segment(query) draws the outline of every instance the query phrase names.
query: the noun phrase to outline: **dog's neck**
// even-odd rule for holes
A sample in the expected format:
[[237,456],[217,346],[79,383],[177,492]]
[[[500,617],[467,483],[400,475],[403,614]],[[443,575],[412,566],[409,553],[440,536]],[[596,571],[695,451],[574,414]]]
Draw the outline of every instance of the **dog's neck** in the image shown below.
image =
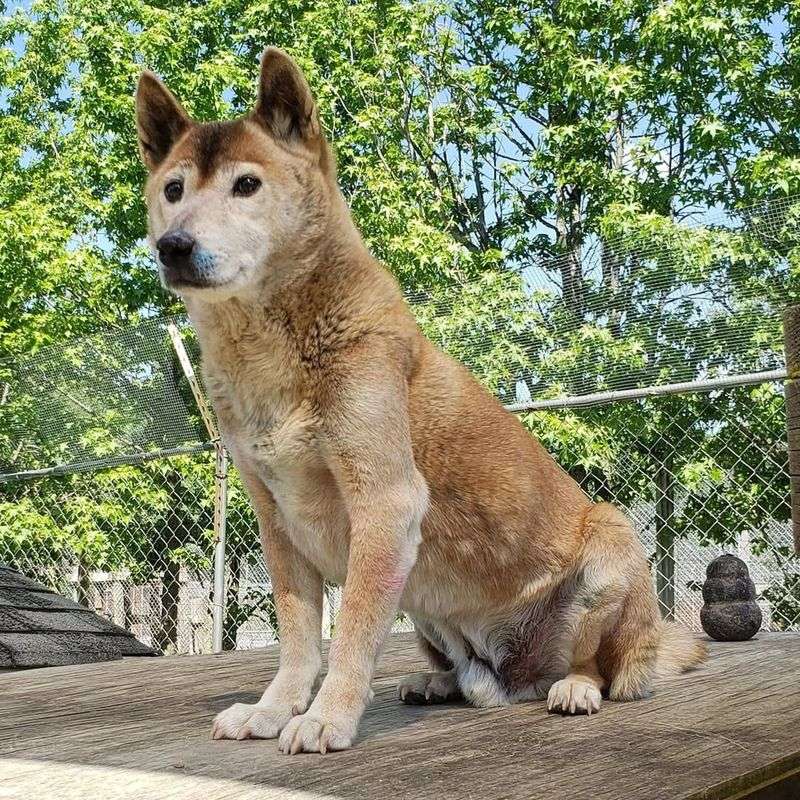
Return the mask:
[[265,271],[266,277],[247,294],[212,303],[197,297],[185,297],[187,311],[203,342],[203,329],[221,331],[234,340],[260,329],[266,317],[281,316],[303,338],[319,316],[334,309],[337,316],[356,316],[373,310],[378,296],[388,306],[395,305],[401,297],[396,281],[370,254],[352,218],[348,206],[338,189],[324,221],[316,234],[306,236],[300,245],[291,246],[276,256]]

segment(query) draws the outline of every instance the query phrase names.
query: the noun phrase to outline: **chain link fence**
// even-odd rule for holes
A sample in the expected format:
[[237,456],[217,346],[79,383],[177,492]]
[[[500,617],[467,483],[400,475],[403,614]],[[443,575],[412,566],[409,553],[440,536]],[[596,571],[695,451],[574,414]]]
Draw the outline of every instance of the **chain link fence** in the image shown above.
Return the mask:
[[[649,555],[663,613],[697,630],[706,563],[721,552],[734,552],[747,562],[759,594],[766,630],[800,630],[800,565],[793,556],[782,382],[767,379],[762,383],[568,407],[551,402],[520,412],[524,421],[593,498],[611,501],[628,510]],[[0,485],[0,559],[132,630],[143,641],[170,653],[204,653],[212,650],[215,459],[211,445],[172,451],[160,450],[113,465],[81,465],[42,474],[7,476]],[[234,468],[227,475],[224,623],[222,645],[225,649],[263,646],[277,639],[275,612],[260,549],[255,518]],[[340,590],[332,586],[326,588],[325,632],[331,635]],[[586,443],[591,443],[592,458],[586,458]]]
[[[747,563],[758,593],[765,630],[800,630],[800,563],[795,556],[791,524],[783,384],[767,375],[759,382],[711,389],[700,384],[683,392],[628,400],[609,400],[568,408],[554,404],[527,412],[526,422],[594,499],[613,502],[628,511],[648,555],[663,615],[698,631],[702,589],[707,563],[724,552],[735,553]],[[585,436],[595,443],[593,460],[585,458]]]
[[[503,271],[408,295],[424,333],[464,363],[513,411],[593,498],[612,501],[628,511],[648,552],[663,613],[697,630],[706,563],[723,551],[736,553],[749,564],[769,630],[800,630],[800,568],[792,546],[779,310],[789,293],[800,205],[796,199],[742,214],[743,228],[683,230],[653,228],[646,237],[596,242],[594,261],[586,256],[582,283],[569,291],[582,298],[579,310],[567,308],[563,284],[548,288],[548,275],[558,275],[564,264],[556,260],[537,276]],[[275,613],[253,514],[235,470],[220,469],[219,444],[191,369],[200,358],[187,320],[146,319],[136,326],[65,343],[0,367],[0,560],[90,606],[167,653],[201,653],[220,648],[263,646],[277,638]],[[326,586],[325,635],[333,632],[340,589]]]

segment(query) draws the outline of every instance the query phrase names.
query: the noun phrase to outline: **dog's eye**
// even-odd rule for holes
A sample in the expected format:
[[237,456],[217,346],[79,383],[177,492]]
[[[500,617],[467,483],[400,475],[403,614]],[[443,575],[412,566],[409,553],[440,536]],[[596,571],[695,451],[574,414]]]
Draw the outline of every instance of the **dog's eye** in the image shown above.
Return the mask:
[[183,183],[179,180],[172,180],[165,185],[164,194],[168,202],[174,203],[180,200],[183,195]]
[[245,175],[238,178],[235,183],[233,189],[233,194],[236,196],[246,197],[255,193],[261,185],[261,181],[257,178],[249,175]]

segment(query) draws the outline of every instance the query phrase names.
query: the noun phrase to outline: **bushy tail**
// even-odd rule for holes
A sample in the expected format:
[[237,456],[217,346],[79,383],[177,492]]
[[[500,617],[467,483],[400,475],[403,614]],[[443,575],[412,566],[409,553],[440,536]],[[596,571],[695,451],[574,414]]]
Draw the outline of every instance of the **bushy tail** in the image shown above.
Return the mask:
[[706,645],[685,628],[672,622],[664,621],[661,628],[661,636],[657,651],[655,671],[658,676],[674,675],[685,671],[697,666],[707,658],[707,649]]

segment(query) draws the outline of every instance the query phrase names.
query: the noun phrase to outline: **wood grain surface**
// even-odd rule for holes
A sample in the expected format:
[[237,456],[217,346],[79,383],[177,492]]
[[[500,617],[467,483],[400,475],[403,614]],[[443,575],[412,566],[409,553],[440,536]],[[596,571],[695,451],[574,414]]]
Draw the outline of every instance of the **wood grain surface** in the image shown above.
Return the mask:
[[275,648],[210,656],[143,659],[0,674],[0,798],[163,800],[239,800],[283,798],[386,798],[578,800],[713,800],[740,797],[749,790],[800,769],[800,634],[764,634],[746,643],[712,643],[709,663],[693,673],[661,682],[651,698],[631,703],[606,703],[598,716],[572,718],[547,715],[542,701],[483,711],[461,705],[406,707],[395,700],[396,677],[425,667],[409,634],[392,637],[376,672],[374,702],[364,717],[355,748],[339,754],[280,756],[275,741],[215,742],[208,736],[213,715],[234,701],[254,702],[276,667]]

